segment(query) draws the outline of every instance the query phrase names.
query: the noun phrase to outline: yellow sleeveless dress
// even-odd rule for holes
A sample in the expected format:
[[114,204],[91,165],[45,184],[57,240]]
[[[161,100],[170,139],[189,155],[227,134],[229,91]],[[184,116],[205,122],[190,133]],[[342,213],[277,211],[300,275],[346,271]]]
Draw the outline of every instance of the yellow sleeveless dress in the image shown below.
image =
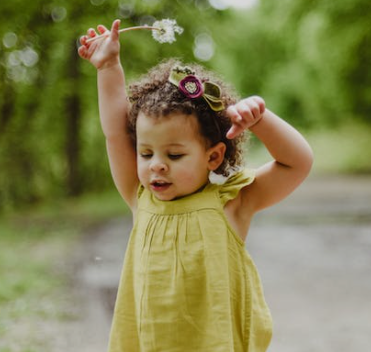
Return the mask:
[[108,352],[266,352],[271,339],[272,329],[271,315],[264,299],[260,278],[253,262],[245,248],[245,244],[229,225],[224,213],[223,208],[227,201],[235,198],[241,188],[254,181],[254,173],[247,169],[230,178],[224,185],[207,184],[200,192],[172,201],[161,201],[154,197],[151,192],[141,186],[138,192],[138,208],[136,218],[128,245],[115,308]]

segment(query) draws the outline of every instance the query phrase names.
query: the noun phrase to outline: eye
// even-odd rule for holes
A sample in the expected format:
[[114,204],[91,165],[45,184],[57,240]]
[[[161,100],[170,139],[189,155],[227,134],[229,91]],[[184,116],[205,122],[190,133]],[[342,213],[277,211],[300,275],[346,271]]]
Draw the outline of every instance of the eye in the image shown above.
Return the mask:
[[185,155],[183,154],[168,154],[169,159],[173,160],[177,160],[183,157]]
[[140,156],[145,159],[150,159],[152,156],[152,154],[150,153],[140,153]]

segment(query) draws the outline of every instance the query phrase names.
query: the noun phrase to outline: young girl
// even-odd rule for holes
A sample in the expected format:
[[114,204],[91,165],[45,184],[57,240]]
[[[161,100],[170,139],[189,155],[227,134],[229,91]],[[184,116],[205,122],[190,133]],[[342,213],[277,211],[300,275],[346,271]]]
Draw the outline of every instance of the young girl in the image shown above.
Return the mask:
[[[102,127],[106,140],[110,166],[116,187],[133,212],[134,224],[127,250],[115,308],[108,352],[234,352],[238,351],[261,352],[266,351],[270,342],[272,322],[255,265],[245,248],[245,240],[252,217],[257,212],[285,198],[306,178],[312,165],[312,151],[308,144],[296,130],[267,109],[261,97],[251,97],[237,102],[224,84],[197,65],[185,67],[173,60],[163,63],[151,70],[148,75],[131,87],[129,100],[126,95],[124,75],[119,56],[119,21],[115,20],[109,33],[104,26],[98,26],[98,32],[109,34],[103,38],[87,42],[88,38],[97,36],[95,30],[89,29],[87,35],[81,38],[80,56],[88,60],[97,68],[98,76],[99,106]],[[249,128],[264,144],[274,160],[254,171],[242,167],[243,132]]]

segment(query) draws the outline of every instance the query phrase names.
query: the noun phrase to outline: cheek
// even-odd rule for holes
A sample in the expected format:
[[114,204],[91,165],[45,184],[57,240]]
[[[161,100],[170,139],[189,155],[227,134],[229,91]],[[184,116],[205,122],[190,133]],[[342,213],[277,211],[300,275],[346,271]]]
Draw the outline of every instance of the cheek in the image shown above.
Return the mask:
[[143,183],[143,181],[147,179],[148,177],[148,168],[144,162],[139,160],[137,160],[137,172],[139,180]]
[[177,169],[177,178],[183,182],[188,183],[204,181],[205,177],[205,175],[208,175],[208,171],[207,169],[203,170],[202,166],[203,164],[195,162],[190,162],[178,168]]

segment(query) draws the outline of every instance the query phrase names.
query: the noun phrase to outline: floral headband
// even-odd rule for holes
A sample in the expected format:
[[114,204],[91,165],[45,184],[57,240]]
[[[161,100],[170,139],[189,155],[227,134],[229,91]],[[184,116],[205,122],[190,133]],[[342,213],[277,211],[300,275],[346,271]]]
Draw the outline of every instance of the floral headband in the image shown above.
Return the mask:
[[201,97],[205,99],[205,100],[213,111],[219,111],[224,110],[224,105],[221,99],[221,91],[220,87],[216,84],[209,81],[203,82],[197,77],[192,69],[188,67],[183,67],[176,65],[172,68],[168,81],[178,87],[181,92],[187,97],[191,99],[195,99]]

